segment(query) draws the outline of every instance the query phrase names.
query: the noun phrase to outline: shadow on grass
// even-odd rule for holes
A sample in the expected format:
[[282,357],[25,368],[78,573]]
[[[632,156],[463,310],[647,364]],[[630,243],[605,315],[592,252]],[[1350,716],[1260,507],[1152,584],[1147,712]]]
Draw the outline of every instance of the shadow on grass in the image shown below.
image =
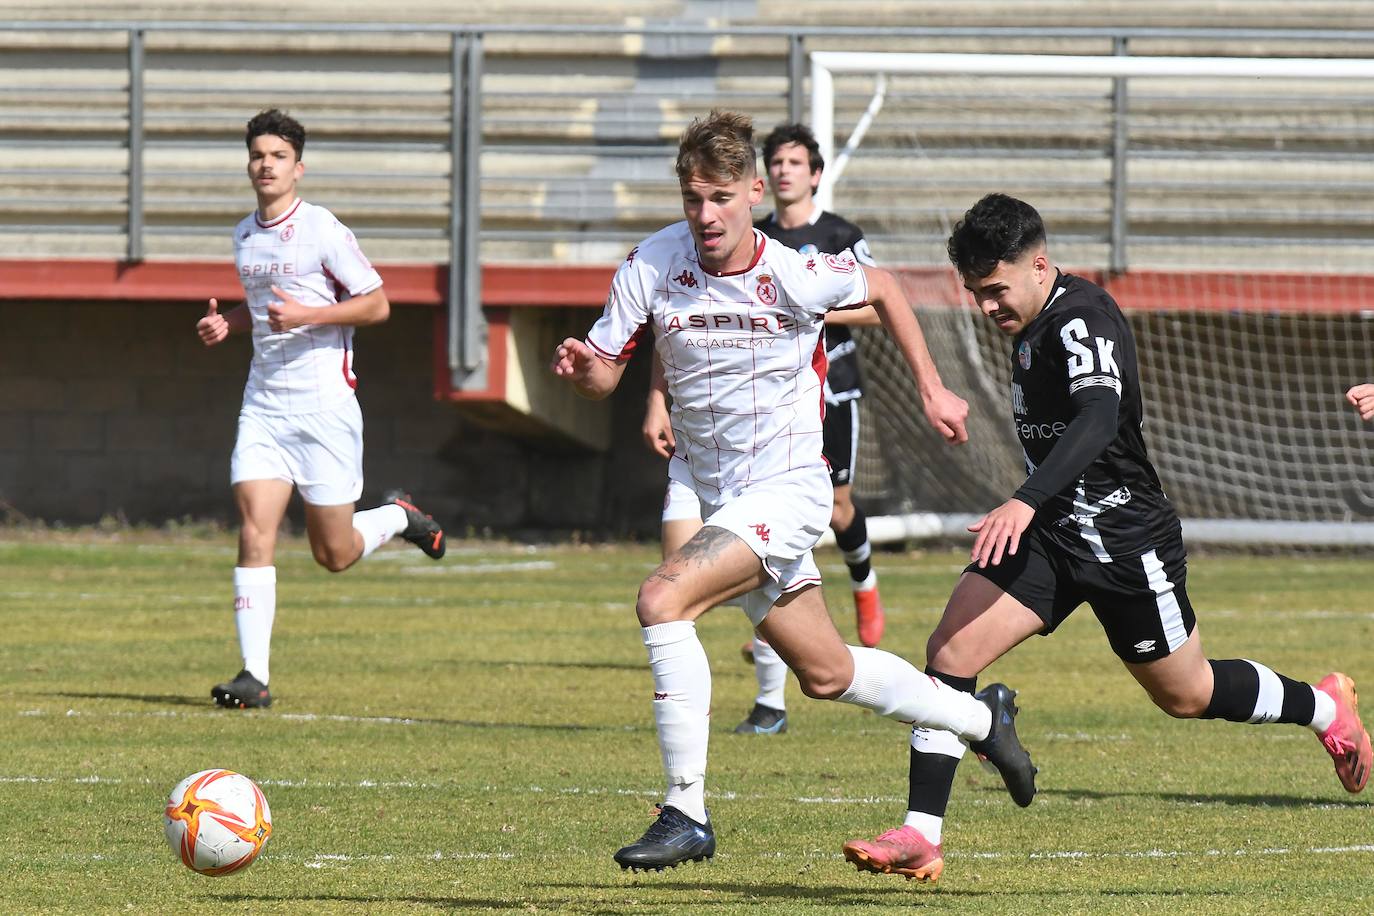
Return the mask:
[[193,706],[213,708],[213,701],[208,697],[208,690],[205,698],[193,698],[183,695],[138,694],[105,692],[58,692],[34,694],[40,696],[66,698],[66,699],[127,700],[162,706],[172,705],[177,706]]
[[1140,798],[1191,804],[1215,804],[1236,806],[1282,808],[1303,808],[1315,806],[1335,806],[1355,808],[1368,808],[1372,803],[1367,799],[1358,800],[1333,796],[1308,797],[1268,794],[1157,792],[1145,791],[1111,791],[1059,789],[1055,790],[1042,790],[1043,795],[1056,796],[1066,800],[1101,800],[1121,798]]
[[[873,876],[883,883],[862,889],[835,885],[803,887],[783,882],[743,882],[697,881],[656,885],[649,883],[620,884],[598,883],[541,883],[531,888],[532,892],[518,899],[479,897],[428,896],[414,893],[394,895],[302,894],[211,894],[207,897],[229,904],[295,903],[324,902],[375,904],[407,903],[463,912],[473,909],[528,911],[535,908],[578,906],[593,913],[644,912],[642,900],[616,900],[619,894],[638,895],[656,889],[662,892],[660,904],[700,911],[718,907],[736,908],[750,902],[789,901],[824,912],[843,907],[899,906],[912,908],[938,904],[938,898],[1036,898],[1109,896],[1113,898],[1232,898],[1234,893],[1222,890],[1119,888],[1093,890],[1078,888],[977,889],[930,885],[883,876]],[[559,890],[571,893],[566,896],[539,897],[539,890]],[[721,894],[718,899],[700,897],[701,892]],[[690,901],[679,899],[691,894]]]
[[[230,717],[248,715],[256,717],[325,722],[333,721],[395,723],[460,728],[571,732],[606,732],[620,734],[651,731],[647,726],[623,724],[589,725],[569,723],[545,723],[456,720],[395,714],[357,715],[345,713],[318,713],[280,708],[280,702],[275,709],[234,710],[224,708],[223,714]],[[184,706],[200,708],[207,712],[221,711],[211,700],[172,695],[151,695],[104,692],[54,692],[31,694],[37,696],[69,699],[124,700],[140,702],[161,706]]]

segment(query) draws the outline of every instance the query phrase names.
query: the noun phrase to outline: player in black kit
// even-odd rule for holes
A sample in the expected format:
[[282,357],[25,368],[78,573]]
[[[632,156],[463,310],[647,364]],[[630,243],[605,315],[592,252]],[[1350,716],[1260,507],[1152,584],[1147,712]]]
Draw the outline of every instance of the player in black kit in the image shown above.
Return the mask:
[[[980,310],[1012,339],[1012,418],[1030,476],[1010,499],[969,526],[976,536],[971,559],[927,645],[927,674],[970,692],[980,671],[1031,635],[1048,635],[1083,602],[1093,609],[1113,650],[1157,706],[1176,718],[1207,718],[1250,723],[1289,723],[1311,727],[1333,759],[1340,783],[1352,794],[1363,790],[1369,775],[1372,743],[1358,716],[1354,682],[1337,671],[1314,685],[1286,678],[1253,660],[1205,658],[1186,588],[1186,558],[1179,521],[1147,456],[1134,339],[1124,315],[1107,291],[1081,278],[1059,272],[1048,257],[1044,225],[1034,207],[997,193],[981,199],[955,227],[948,244],[949,256]],[[963,746],[924,729],[913,730],[908,812],[903,826],[872,839],[845,843],[844,855],[861,869],[935,880],[943,868],[941,824]]]
[[[825,342],[829,364],[825,381],[824,454],[830,465],[835,494],[831,525],[848,567],[855,599],[858,635],[864,646],[876,646],[884,629],[884,616],[870,562],[871,551],[864,512],[853,502],[852,487],[859,428],[858,400],[863,394],[857,342],[849,329],[856,325],[879,325],[875,310],[869,308],[832,312],[825,323]],[[836,254],[850,249],[861,264],[875,265],[860,227],[816,205],[813,199],[825,166],[812,130],[799,123],[777,126],[764,140],[763,153],[775,210],[754,226],[778,241],[805,254]]]

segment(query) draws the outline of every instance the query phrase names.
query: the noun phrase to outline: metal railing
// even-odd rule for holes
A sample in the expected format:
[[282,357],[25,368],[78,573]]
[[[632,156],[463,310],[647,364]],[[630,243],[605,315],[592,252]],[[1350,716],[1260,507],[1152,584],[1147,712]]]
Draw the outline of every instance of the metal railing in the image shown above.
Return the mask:
[[[1076,41],[1084,53],[1127,55],[1138,42],[1189,44],[1260,43],[1374,47],[1374,30],[1329,30],[1114,28],[887,28],[738,26],[721,29],[688,23],[628,27],[336,23],[307,26],[311,32],[346,42],[362,37],[447,44],[446,59],[439,65],[432,49],[413,59],[434,63],[421,76],[447,78],[447,100],[436,108],[434,90],[415,91],[411,107],[354,134],[336,124],[314,148],[359,154],[443,156],[444,167],[396,169],[397,180],[446,189],[446,219],[441,224],[399,225],[381,218],[368,232],[380,238],[443,240],[449,266],[449,362],[456,388],[485,385],[485,331],[480,305],[480,239],[517,241],[578,232],[580,242],[621,241],[662,215],[654,204],[622,204],[629,221],[589,215],[576,190],[585,177],[545,177],[554,202],[509,206],[514,221],[550,213],[557,228],[546,230],[498,222],[483,232],[483,194],[497,192],[505,178],[481,173],[484,148],[532,158],[578,154],[612,162],[611,170],[639,158],[671,155],[671,143],[656,126],[636,123],[644,114],[633,86],[624,92],[625,114],[607,133],[578,143],[549,141],[572,132],[540,131],[540,115],[522,114],[499,123],[483,118],[487,101],[498,98],[546,100],[571,120],[585,91],[551,73],[534,90],[500,90],[494,84],[505,78],[539,79],[538,73],[519,73],[520,56],[509,49],[493,56],[489,44],[533,37],[580,40],[563,54],[595,62],[597,48],[612,58],[680,62],[686,74],[710,72],[717,62],[703,46],[721,35],[758,44],[752,55],[766,73],[776,65],[777,80],[743,98],[773,104],[791,121],[802,120],[805,109],[805,73],[809,47],[840,48],[856,43],[977,39],[1006,50],[1034,50],[1035,41]],[[124,121],[120,143],[126,151],[124,217],[116,227],[96,219],[44,223],[20,216],[2,227],[10,231],[121,231],[126,235],[125,257],[134,262],[147,257],[149,233],[185,236],[211,229],[190,219],[150,225],[148,203],[161,206],[167,197],[149,197],[149,130],[161,138],[156,149],[201,151],[221,143],[226,131],[183,114],[150,128],[149,93],[173,98],[178,89],[165,74],[157,87],[149,87],[150,59],[167,52],[149,50],[149,37],[244,34],[245,43],[300,34],[301,24],[250,22],[15,22],[0,22],[0,33],[73,33],[126,36],[124,110],[105,112]],[[1110,141],[1102,155],[1110,161],[1106,235],[1111,267],[1125,267],[1129,235],[1126,164],[1132,152],[1126,79],[1117,78],[1110,93]],[[99,150],[112,146],[113,120],[77,130],[54,115],[13,115],[15,129],[0,135],[0,149],[43,148],[45,134],[56,133]],[[709,78],[698,84],[645,83],[646,87],[664,86],[678,101],[703,102],[732,98]],[[371,111],[406,94],[394,87],[357,92],[358,103]],[[667,184],[663,175],[639,178],[621,173],[599,178],[629,190]],[[77,177],[81,169],[41,165],[9,170],[10,175],[47,174],[59,182]],[[620,41],[629,34],[654,38],[637,57],[624,51]],[[335,179],[365,183],[367,172],[335,171]],[[266,51],[249,60],[265,67],[275,53]],[[234,92],[235,99],[257,97],[256,86]],[[0,101],[24,92],[0,90]],[[162,171],[162,179],[175,179],[178,173]],[[397,136],[383,136],[391,123]],[[333,120],[348,122],[347,111]]]

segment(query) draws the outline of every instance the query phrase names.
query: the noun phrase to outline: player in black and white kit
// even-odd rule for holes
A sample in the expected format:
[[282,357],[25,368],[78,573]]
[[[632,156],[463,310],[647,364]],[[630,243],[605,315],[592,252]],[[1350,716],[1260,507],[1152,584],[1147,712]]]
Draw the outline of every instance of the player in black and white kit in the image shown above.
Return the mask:
[[[853,476],[859,438],[859,400],[863,394],[858,346],[851,331],[852,326],[881,324],[873,309],[869,308],[829,314],[825,324],[825,341],[829,365],[825,390],[824,456],[829,464],[835,492],[831,526],[848,567],[855,600],[857,633],[863,646],[876,646],[886,623],[870,561],[871,553],[865,515],[852,498]],[[831,212],[823,210],[813,201],[825,165],[812,130],[798,123],[776,127],[763,141],[763,155],[775,208],[773,213],[755,223],[756,228],[803,254],[834,254],[850,249],[859,263],[876,266],[860,227]]]
[[[1029,476],[1011,498],[969,527],[977,534],[971,559],[927,645],[927,675],[970,692],[981,670],[1033,634],[1048,635],[1083,602],[1091,606],[1117,656],[1160,708],[1176,718],[1206,718],[1249,723],[1288,723],[1311,727],[1333,759],[1339,780],[1350,793],[1362,791],[1369,776],[1372,743],[1358,716],[1354,681],[1334,672],[1315,685],[1293,680],[1249,659],[1206,659],[1186,589],[1186,557],[1179,521],[1149,460],[1142,432],[1143,412],[1134,339],[1123,312],[1105,290],[1081,278],[1059,272],[1049,259],[1042,219],[1030,204],[997,193],[979,200],[950,235],[949,256],[982,312],[1012,339],[1011,413]],[[953,777],[965,746],[938,733],[917,727],[912,738],[908,813],[904,825],[870,841],[854,840],[844,846],[845,857],[862,869],[935,880],[943,867],[941,829]]]

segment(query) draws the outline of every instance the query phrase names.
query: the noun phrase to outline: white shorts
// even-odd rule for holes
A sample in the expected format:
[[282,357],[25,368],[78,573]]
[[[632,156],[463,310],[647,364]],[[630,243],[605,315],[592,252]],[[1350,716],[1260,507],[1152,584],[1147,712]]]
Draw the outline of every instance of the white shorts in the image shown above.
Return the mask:
[[665,523],[683,520],[693,520],[700,521],[702,517],[702,506],[697,494],[690,486],[669,477],[667,484],[661,521]]
[[319,507],[354,503],[360,497],[363,485],[362,462],[363,449],[361,412],[356,399],[350,399],[334,410],[298,415],[275,415],[245,409],[240,412],[236,443],[231,458],[231,484],[252,480],[276,479],[295,484],[305,502]]
[[748,487],[738,495],[718,506],[702,503],[705,524],[725,529],[739,537],[758,555],[772,582],[741,597],[743,609],[753,625],[758,626],[781,596],[821,582],[821,576],[811,551],[829,526],[833,501],[833,490],[826,466],[819,466],[791,472]]

